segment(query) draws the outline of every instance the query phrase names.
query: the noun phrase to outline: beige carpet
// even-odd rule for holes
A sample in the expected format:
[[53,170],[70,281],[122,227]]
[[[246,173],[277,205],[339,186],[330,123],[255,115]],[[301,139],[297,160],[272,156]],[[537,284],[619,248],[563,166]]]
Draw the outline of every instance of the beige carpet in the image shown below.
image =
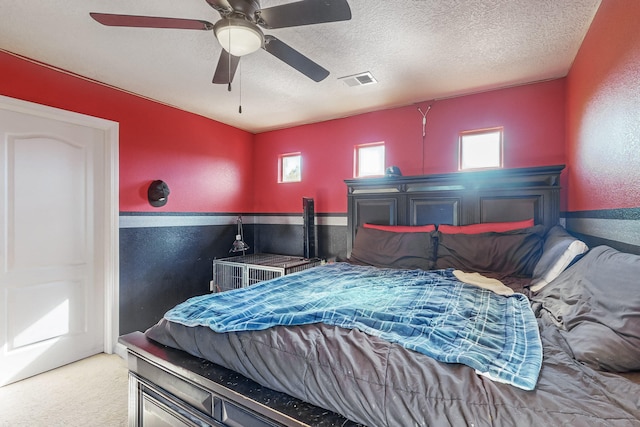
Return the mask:
[[128,385],[126,361],[116,355],[99,354],[62,367],[0,388],[0,426],[26,426],[30,427],[51,426],[73,427],[78,426],[127,426]]

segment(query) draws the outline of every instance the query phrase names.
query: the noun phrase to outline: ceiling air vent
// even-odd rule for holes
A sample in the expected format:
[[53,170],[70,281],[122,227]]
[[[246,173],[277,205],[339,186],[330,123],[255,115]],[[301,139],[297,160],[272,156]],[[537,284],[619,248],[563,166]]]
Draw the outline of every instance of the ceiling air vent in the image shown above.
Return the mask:
[[377,83],[377,81],[370,72],[365,72],[357,74],[348,76],[341,77],[337,79],[342,81],[349,87],[366,85],[373,84]]

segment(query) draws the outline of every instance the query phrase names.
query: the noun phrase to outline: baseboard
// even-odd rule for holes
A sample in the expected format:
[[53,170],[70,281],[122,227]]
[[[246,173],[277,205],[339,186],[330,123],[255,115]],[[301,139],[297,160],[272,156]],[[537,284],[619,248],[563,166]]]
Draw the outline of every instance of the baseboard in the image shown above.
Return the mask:
[[114,353],[121,357],[122,359],[127,360],[127,347],[120,343],[117,343],[114,348]]

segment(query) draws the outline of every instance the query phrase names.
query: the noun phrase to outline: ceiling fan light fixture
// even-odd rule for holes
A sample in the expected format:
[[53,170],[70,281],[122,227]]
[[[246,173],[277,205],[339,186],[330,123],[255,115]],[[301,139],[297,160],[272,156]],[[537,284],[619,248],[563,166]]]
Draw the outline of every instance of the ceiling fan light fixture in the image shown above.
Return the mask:
[[214,26],[214,32],[221,46],[229,53],[234,56],[238,57],[252,53],[256,51],[262,47],[264,40],[264,36],[261,30],[255,25],[243,19],[234,18],[220,19]]

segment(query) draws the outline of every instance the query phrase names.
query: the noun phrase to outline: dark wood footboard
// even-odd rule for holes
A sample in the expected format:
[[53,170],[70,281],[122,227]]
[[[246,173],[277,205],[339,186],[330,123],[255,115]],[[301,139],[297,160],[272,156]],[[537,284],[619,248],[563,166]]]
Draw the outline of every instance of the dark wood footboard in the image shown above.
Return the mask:
[[126,346],[128,351],[129,385],[129,426],[249,426],[264,427],[287,426],[355,426],[359,425],[337,414],[296,399],[288,395],[263,387],[241,375],[205,360],[192,356],[182,351],[161,345],[150,340],[140,331],[120,337],[119,342]]

